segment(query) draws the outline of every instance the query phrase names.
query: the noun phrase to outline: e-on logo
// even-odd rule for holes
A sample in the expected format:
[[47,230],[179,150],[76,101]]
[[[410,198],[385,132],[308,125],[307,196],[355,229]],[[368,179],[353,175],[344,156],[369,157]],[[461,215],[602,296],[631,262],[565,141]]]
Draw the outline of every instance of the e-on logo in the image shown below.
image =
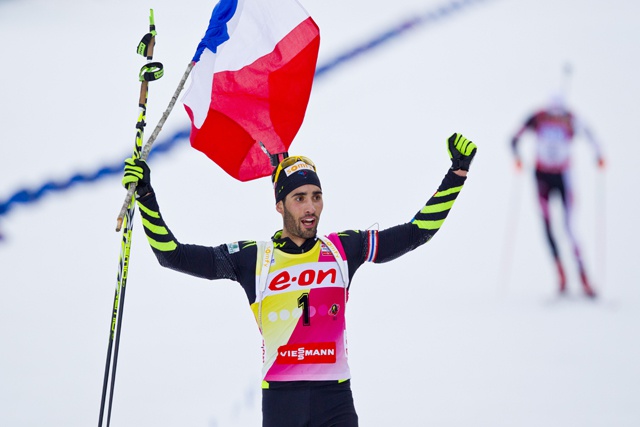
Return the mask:
[[336,283],[336,277],[337,273],[335,267],[327,270],[320,270],[308,269],[300,272],[299,276],[292,277],[288,271],[282,271],[271,280],[268,287],[273,291],[280,291],[286,289],[291,286],[294,281],[300,286],[308,286],[314,284],[320,285],[327,280],[332,284]]

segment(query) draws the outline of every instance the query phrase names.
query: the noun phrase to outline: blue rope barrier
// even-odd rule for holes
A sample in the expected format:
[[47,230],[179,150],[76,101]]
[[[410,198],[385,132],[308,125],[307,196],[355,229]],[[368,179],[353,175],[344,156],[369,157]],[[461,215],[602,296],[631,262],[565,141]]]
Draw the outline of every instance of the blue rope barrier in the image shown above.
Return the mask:
[[[417,27],[443,19],[472,5],[486,0],[454,0],[422,15],[407,20],[385,31],[366,42],[340,55],[316,68],[315,78],[319,78],[346,62],[350,61],[371,50]],[[36,202],[48,193],[68,190],[76,185],[94,182],[112,175],[121,175],[123,171],[123,160],[118,160],[117,163],[103,166],[93,173],[76,173],[66,180],[58,181],[48,181],[36,189],[20,189],[7,199],[0,202],[0,217],[7,214],[16,204],[27,204]],[[169,152],[181,142],[189,138],[190,129],[186,128],[177,131],[167,139],[160,142],[155,143],[149,155],[149,159],[159,154]],[[129,157],[130,153],[119,157],[123,159]]]
[[422,15],[408,19],[374,37],[370,40],[336,57],[332,60],[321,66],[316,68],[315,78],[319,77],[332,70],[343,63],[351,60],[403,34],[408,31],[420,26],[435,22],[448,17],[453,14],[461,11],[467,7],[488,0],[454,0]]
[[[101,167],[93,173],[76,173],[67,179],[59,181],[49,181],[45,183],[37,189],[21,189],[16,192],[6,200],[0,203],[0,216],[7,214],[14,205],[31,203],[40,200],[46,193],[67,190],[80,183],[91,183],[112,175],[122,175],[123,171],[123,160],[121,160],[115,163]],[[150,159],[156,155],[169,152],[172,149],[180,142],[189,138],[190,129],[184,129],[176,132],[167,139],[155,144],[148,157]],[[130,158],[130,153],[122,156],[121,159]]]

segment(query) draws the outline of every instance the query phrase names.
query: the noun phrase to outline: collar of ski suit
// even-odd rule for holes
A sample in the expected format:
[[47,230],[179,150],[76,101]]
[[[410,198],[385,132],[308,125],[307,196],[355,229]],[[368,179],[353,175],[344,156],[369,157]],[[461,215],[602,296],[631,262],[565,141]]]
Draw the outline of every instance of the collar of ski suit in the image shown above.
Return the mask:
[[311,238],[305,240],[301,246],[296,245],[289,237],[282,238],[282,230],[279,230],[273,235],[271,239],[274,243],[274,247],[287,253],[295,254],[299,254],[304,253],[310,251],[316,244],[319,238],[315,237]]

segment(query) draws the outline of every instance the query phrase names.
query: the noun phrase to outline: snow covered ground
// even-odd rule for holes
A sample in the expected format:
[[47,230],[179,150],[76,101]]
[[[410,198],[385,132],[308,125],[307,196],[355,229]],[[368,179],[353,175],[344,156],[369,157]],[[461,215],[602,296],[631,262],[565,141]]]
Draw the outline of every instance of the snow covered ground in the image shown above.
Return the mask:
[[[324,75],[314,86],[306,119],[291,151],[308,155],[317,163],[325,194],[322,232],[379,225],[382,229],[409,220],[434,191],[449,165],[444,140],[459,130],[479,144],[479,152],[464,190],[440,233],[425,246],[389,264],[363,266],[354,279],[348,318],[354,396],[362,426],[635,426],[640,424],[640,268],[637,261],[637,165],[639,98],[640,3],[632,0],[546,0],[530,1],[486,0],[442,20],[411,31]],[[155,126],[208,23],[214,1],[0,0],[0,201],[21,187],[33,187],[126,158],[133,144],[138,92],[137,71],[144,61],[134,48],[147,29],[148,8],[154,7],[158,32],[155,58],[165,64],[166,76],[150,86],[148,122]],[[117,177],[48,196],[34,204],[17,207],[0,219],[0,291],[0,426],[88,426],[97,422],[121,235],[113,231],[124,192]],[[136,218],[112,426],[256,426],[260,419],[260,338],[241,288],[232,282],[207,282],[158,267]],[[582,298],[559,219],[557,223],[569,267],[571,298],[555,299],[555,278],[538,214],[530,173],[514,174],[507,143],[526,115],[546,101],[559,86],[564,63],[573,65],[569,100],[601,141],[609,165],[603,175],[596,172],[592,153],[583,138],[575,143],[576,230],[602,298],[594,302]],[[180,241],[213,245],[243,239],[267,239],[280,225],[267,179],[237,183],[199,152],[185,145],[151,162],[153,182],[165,217]],[[436,0],[302,0],[322,30],[321,64],[410,18],[447,4]],[[159,139],[187,125],[187,116],[178,104]],[[523,148],[530,153],[531,139],[523,139]]]

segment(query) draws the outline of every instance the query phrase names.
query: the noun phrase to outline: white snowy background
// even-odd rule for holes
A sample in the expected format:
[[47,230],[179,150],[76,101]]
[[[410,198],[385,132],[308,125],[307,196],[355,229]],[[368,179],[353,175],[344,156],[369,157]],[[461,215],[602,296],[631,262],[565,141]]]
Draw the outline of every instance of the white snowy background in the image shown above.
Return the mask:
[[[318,165],[326,200],[321,232],[372,226],[389,227],[409,220],[435,190],[449,165],[444,140],[453,132],[462,132],[480,146],[465,188],[439,234],[425,246],[387,265],[364,265],[354,279],[348,316],[353,391],[362,426],[640,426],[640,269],[638,265],[638,159],[640,4],[634,0],[487,0],[434,23],[412,30],[316,80],[304,124],[290,151],[310,156]],[[158,121],[207,26],[214,1],[0,0],[0,200],[16,191],[124,160],[133,147],[139,85],[136,74],[144,61],[134,50],[147,28],[149,7],[154,7],[158,32],[155,58],[165,64],[166,77],[150,86],[147,136]],[[121,236],[113,230],[125,192],[116,176],[15,207],[0,220],[0,298],[0,426],[84,426],[97,424]],[[242,289],[231,281],[208,282],[161,268],[153,256],[136,215],[112,420],[112,426],[257,426],[260,422],[260,338]],[[565,63],[573,67],[568,101],[600,140],[608,163],[604,174],[596,171],[593,153],[584,139],[575,140],[576,231],[600,298],[592,302],[582,297],[556,204],[556,227],[569,273],[570,298],[555,299],[556,280],[537,207],[530,168],[533,139],[522,139],[528,170],[516,175],[508,146],[510,138],[529,113],[546,102],[560,86]],[[182,242],[215,245],[242,239],[267,239],[280,225],[267,179],[240,184],[187,144],[151,161],[152,177],[166,221]],[[303,4],[321,28],[320,65],[408,19],[447,4],[437,0],[303,0]],[[178,103],[158,140],[188,125],[186,113]]]

